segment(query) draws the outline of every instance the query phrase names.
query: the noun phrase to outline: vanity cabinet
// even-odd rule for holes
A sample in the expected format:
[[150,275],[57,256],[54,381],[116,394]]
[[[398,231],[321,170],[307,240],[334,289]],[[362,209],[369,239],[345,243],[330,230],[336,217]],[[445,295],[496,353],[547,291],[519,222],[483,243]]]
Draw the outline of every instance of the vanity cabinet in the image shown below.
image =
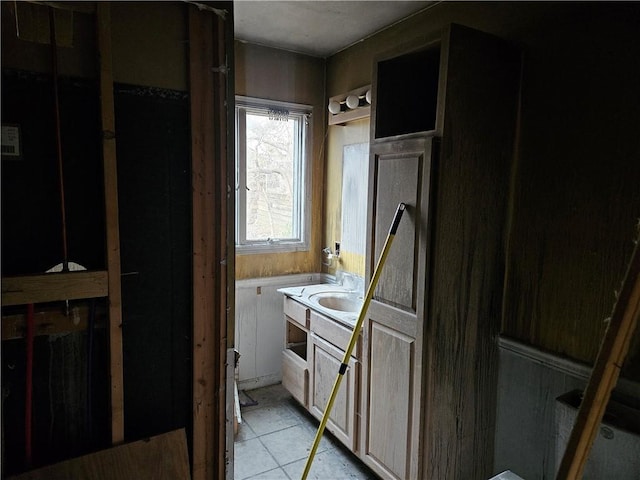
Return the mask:
[[282,368],[283,372],[282,385],[291,393],[293,397],[305,407],[308,407],[309,374],[308,363],[310,309],[288,297],[284,297],[285,332],[284,349],[282,353]]
[[[311,315],[310,386],[309,412],[317,418],[321,420],[323,415],[352,333],[352,329],[345,327],[334,321],[312,310]],[[356,345],[348,362],[348,367],[344,375],[325,428],[330,432],[352,451],[356,450],[357,405],[359,382],[359,368],[358,357],[361,347],[360,340]]]
[[[319,420],[322,418],[341,364],[344,357],[345,351],[338,348],[315,334],[311,332],[311,372],[309,412]],[[326,425],[326,430],[330,432],[346,446],[353,451],[356,447],[356,412],[358,364],[356,359],[351,358],[348,363],[348,368],[344,375]]]
[[458,25],[451,25],[433,43],[409,46],[378,56],[374,62],[367,232],[366,279],[371,279],[398,204],[403,201],[407,206],[364,320],[361,365],[361,420],[358,451],[362,460],[383,479],[488,479],[492,474],[497,378],[497,336],[501,311],[508,201],[518,106],[520,55],[517,49],[501,39]]
[[[353,330],[289,297],[285,297],[284,304],[286,328],[285,348],[283,352],[283,385],[312,415],[321,421]],[[349,361],[325,428],[346,446],[355,452],[357,447],[359,392],[359,363],[358,359],[362,349],[362,341],[358,339]]]

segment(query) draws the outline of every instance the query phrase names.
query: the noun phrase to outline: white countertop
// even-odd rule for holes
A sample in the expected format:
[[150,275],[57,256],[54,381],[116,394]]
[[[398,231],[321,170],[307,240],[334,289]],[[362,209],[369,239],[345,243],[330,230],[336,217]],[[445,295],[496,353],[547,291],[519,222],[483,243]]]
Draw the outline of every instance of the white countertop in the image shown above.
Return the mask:
[[277,291],[330,318],[350,328],[354,328],[360,312],[347,312],[324,307],[315,300],[313,295],[330,293],[347,294],[357,296],[361,301],[363,297],[362,293],[336,284],[329,284],[325,283],[291,287],[287,287],[279,289]]

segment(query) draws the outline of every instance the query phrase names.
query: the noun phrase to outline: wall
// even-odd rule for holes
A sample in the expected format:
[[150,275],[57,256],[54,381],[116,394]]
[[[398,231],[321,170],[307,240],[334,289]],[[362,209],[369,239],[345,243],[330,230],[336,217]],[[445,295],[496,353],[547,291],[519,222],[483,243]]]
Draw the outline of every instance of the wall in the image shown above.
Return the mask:
[[[182,3],[113,2],[111,11],[119,196],[122,286],[125,441],[184,427],[191,428],[191,171],[187,57],[187,6]],[[33,273],[60,261],[58,202],[55,168],[50,174],[46,163],[55,160],[50,46],[15,38],[15,2],[2,2],[3,122],[16,120],[23,125],[24,157],[20,164],[3,164],[3,216],[2,220],[3,256],[34,259],[9,271],[2,274]],[[93,268],[104,268],[104,215],[99,130],[95,21],[90,4],[73,13],[73,45],[58,47],[61,94],[62,139],[70,228],[70,258]],[[93,353],[93,420],[86,421],[87,338],[84,332],[37,338],[35,349],[34,381],[36,390],[33,467],[108,446],[108,369],[106,338],[103,330],[97,331]],[[3,404],[3,424],[7,446],[2,461],[5,474],[23,469],[22,419],[23,379],[4,374],[12,370],[24,372],[24,340],[3,341],[3,389],[11,394]],[[30,229],[38,234],[26,243],[21,233]],[[23,203],[20,192],[29,193],[29,204]],[[20,218],[28,220],[33,227],[25,228]],[[43,5],[29,5],[46,12]],[[20,215],[4,215],[11,210]]]
[[269,254],[242,254],[236,256],[236,278],[241,279],[320,271],[323,207],[322,203],[324,179],[324,144],[326,128],[326,121],[324,95],[324,60],[318,58],[235,41],[235,83],[236,95],[253,97],[311,105],[313,109],[313,117],[311,173],[311,214],[312,228],[309,252]]
[[[520,114],[510,190],[507,255],[502,318],[494,319],[503,335],[540,350],[589,365],[594,362],[605,327],[604,319],[609,315],[633,248],[640,208],[640,141],[635,128],[640,122],[640,97],[636,87],[640,80],[640,69],[635,60],[640,52],[637,30],[640,20],[640,7],[636,4],[573,4],[498,2],[442,2],[327,59],[327,97],[370,83],[374,57],[407,44],[427,43],[438,38],[441,28],[452,21],[496,35],[518,44],[523,52]],[[548,478],[546,471],[548,437],[540,436],[538,428],[550,432],[549,406],[554,397],[585,381],[558,380],[546,369],[537,370],[541,384],[522,386],[522,370],[515,370],[502,354],[495,469],[522,467],[525,478]],[[640,335],[636,334],[622,374],[627,381],[640,381]],[[505,416],[514,418],[527,404],[539,409],[519,428],[510,428],[504,421]],[[328,165],[338,162],[339,147],[328,150]],[[333,192],[339,177],[329,175],[327,189]],[[328,216],[328,227],[338,217]]]
[[249,390],[279,383],[282,379],[282,351],[284,346],[285,330],[283,307],[284,296],[276,290],[280,288],[324,282],[321,274],[296,274],[281,276],[241,280],[236,283],[236,315],[235,348],[240,355],[236,371],[239,390]]
[[[502,339],[500,343],[500,372],[498,382],[497,409],[497,425],[495,443],[494,469],[495,473],[510,469],[525,479],[551,479],[556,477],[556,467],[560,462],[563,444],[558,441],[558,397],[576,389],[584,389],[589,379],[590,369],[587,365],[554,355],[508,339]],[[623,380],[618,385],[618,392],[627,397],[626,406],[636,408],[635,419],[618,414],[613,416],[608,412],[605,417],[616,420],[616,424],[626,423],[626,435],[639,437],[637,405],[640,401],[640,384]],[[636,478],[633,474],[625,477],[621,474],[613,474],[613,466],[619,472],[640,471],[640,458],[631,455],[629,451],[617,451],[615,457],[609,456],[611,472],[609,478]],[[607,448],[621,437],[618,433],[606,438],[599,434],[595,448]],[[600,475],[593,476],[593,465],[587,465],[584,478],[606,478]],[[626,460],[615,465],[616,457]],[[602,466],[602,454],[598,465]],[[630,397],[637,400],[630,402]]]
[[[640,8],[633,4],[617,5],[593,4],[573,5],[460,2],[438,4],[328,59],[327,66],[327,95],[331,96],[371,82],[371,67],[374,56],[404,44],[437,39],[441,28],[449,22],[456,22],[506,38],[521,46],[524,53],[520,129],[510,201],[509,247],[502,330],[504,334],[575,359],[590,362],[594,360],[604,327],[603,321],[611,311],[614,291],[619,285],[630,257],[636,222],[640,214],[640,163],[634,160],[640,153],[640,142],[632,127],[640,120],[640,98],[635,87],[640,79],[640,72],[633,60],[640,50],[635,32],[640,16]],[[636,340],[625,373],[637,379],[640,348]]]
[[[328,127],[327,152],[326,164],[327,172],[325,203],[325,224],[323,240],[323,247],[330,247],[333,251],[335,241],[341,241],[343,228],[350,228],[350,225],[342,225],[341,204],[342,200],[343,156],[345,146],[369,142],[369,133],[370,123],[368,118],[350,122],[343,125],[333,125]],[[337,270],[349,272],[364,277],[365,271],[365,255],[357,252],[351,252],[346,248],[342,248],[339,259],[326,270],[334,275]],[[366,216],[366,196],[361,205],[362,211]],[[363,229],[362,234],[367,234]]]

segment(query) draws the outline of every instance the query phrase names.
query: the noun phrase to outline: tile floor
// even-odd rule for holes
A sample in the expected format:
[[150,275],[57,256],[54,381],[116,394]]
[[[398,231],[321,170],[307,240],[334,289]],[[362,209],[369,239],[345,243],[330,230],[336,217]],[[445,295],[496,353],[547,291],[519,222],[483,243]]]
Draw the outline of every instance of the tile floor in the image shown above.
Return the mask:
[[[282,386],[280,384],[240,393],[241,404],[247,404],[241,408],[242,420],[235,443],[234,460],[234,470],[235,480],[256,480],[260,479],[277,480],[297,480],[301,478],[309,452],[312,446],[319,422],[301,407]],[[326,430],[316,452],[308,478],[309,480],[372,479],[378,478],[365,465],[329,434]],[[250,406],[251,400],[256,401],[256,405]]]

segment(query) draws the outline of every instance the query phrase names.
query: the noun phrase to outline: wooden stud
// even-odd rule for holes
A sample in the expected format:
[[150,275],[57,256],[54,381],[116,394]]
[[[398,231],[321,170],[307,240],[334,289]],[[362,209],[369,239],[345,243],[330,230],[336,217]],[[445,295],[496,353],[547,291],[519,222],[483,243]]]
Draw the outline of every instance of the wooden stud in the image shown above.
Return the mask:
[[111,38],[110,2],[97,2],[96,9],[100,78],[101,119],[103,156],[105,203],[108,287],[110,374],[111,434],[112,445],[124,442],[123,370],[122,363],[122,329],[120,245],[119,232],[115,130]]
[[193,229],[193,412],[192,477],[196,480],[212,479],[217,478],[214,459],[220,448],[215,431],[217,426],[215,402],[219,399],[215,393],[219,383],[216,367],[218,360],[216,332],[219,323],[216,291],[219,287],[215,262],[217,250],[214,222],[219,211],[215,209],[216,187],[214,175],[215,160],[213,91],[213,48],[212,15],[189,5],[189,38],[191,118],[192,149]]
[[[232,394],[234,382],[234,352],[229,348],[233,345],[234,293],[234,276],[233,259],[235,255],[235,241],[234,228],[229,226],[229,218],[234,219],[233,210],[230,206],[232,187],[235,183],[235,168],[234,149],[228,147],[234,143],[228,143],[229,135],[233,135],[235,110],[228,101],[233,78],[230,74],[227,46],[233,44],[232,32],[227,27],[227,21],[222,15],[216,15],[214,25],[214,32],[217,50],[214,61],[218,67],[214,69],[215,112],[218,117],[216,128],[218,133],[216,171],[217,188],[214,208],[218,213],[216,246],[218,251],[216,266],[218,274],[218,295],[217,324],[218,356],[217,373],[219,380],[219,391],[217,409],[218,429],[217,478],[226,478],[228,458],[225,453],[233,449],[233,436],[228,437],[226,431],[232,424],[226,420],[233,420],[227,417],[227,391]],[[229,438],[231,449],[226,442]]]
[[230,164],[233,160],[233,151],[228,152],[229,116],[234,113],[227,105],[229,87],[227,59],[227,45],[232,41],[224,18],[214,12],[200,10],[189,5],[190,85],[192,146],[193,232],[193,429],[192,475],[194,479],[225,478],[227,458],[226,388],[228,343],[227,326],[233,316],[231,305],[233,270],[233,232],[228,226],[229,211],[232,206],[228,197]]
[[588,384],[585,391],[557,476],[557,480],[578,480],[582,478],[584,468],[611,395],[619,376],[640,316],[640,238],[638,238],[621,290],[615,305]]
[[2,305],[6,306],[42,303],[59,301],[103,297],[108,295],[108,275],[106,271],[77,271],[71,272],[50,273],[2,278]]

